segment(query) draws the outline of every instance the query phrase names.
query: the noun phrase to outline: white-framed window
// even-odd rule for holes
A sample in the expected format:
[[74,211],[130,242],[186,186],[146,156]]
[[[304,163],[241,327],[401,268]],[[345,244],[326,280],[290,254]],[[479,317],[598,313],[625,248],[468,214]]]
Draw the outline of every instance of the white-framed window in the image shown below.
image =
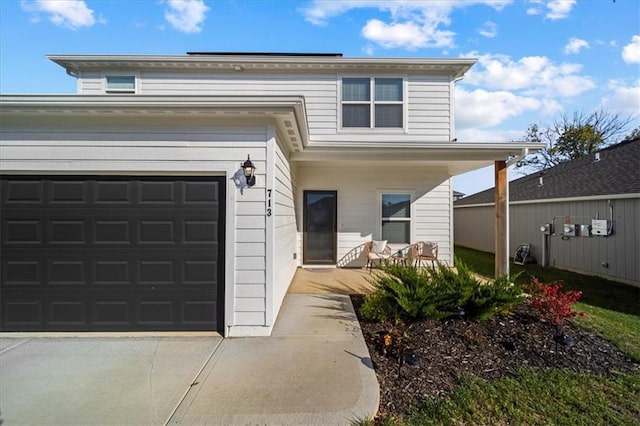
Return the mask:
[[404,79],[399,77],[343,77],[342,82],[342,94],[341,98],[342,116],[342,128],[404,128]]
[[137,93],[138,79],[136,75],[132,74],[106,74],[104,77],[104,89],[106,93]]
[[413,195],[409,192],[395,191],[384,191],[380,193],[381,231],[381,239],[386,240],[390,243],[403,243],[408,244],[411,242],[412,214],[411,204]]

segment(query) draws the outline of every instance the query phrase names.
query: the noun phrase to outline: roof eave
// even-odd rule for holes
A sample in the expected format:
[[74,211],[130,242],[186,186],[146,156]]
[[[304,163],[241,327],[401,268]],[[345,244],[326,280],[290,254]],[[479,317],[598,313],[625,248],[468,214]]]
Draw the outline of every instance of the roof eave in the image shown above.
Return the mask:
[[51,60],[64,68],[69,72],[76,73],[84,69],[140,68],[185,69],[218,69],[232,71],[256,69],[277,69],[284,70],[307,69],[402,69],[406,71],[426,71],[450,74],[455,79],[463,76],[477,60],[473,58],[352,58],[325,56],[295,56],[241,55],[60,55],[52,54],[46,56]]

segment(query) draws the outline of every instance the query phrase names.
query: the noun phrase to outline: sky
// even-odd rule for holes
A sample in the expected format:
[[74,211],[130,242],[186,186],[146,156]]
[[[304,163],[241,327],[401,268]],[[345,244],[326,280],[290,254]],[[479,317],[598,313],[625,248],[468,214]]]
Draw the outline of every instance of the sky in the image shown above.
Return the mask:
[[[461,142],[522,141],[530,124],[548,125],[565,115],[592,112],[599,109],[624,116],[636,115],[632,128],[640,125],[640,0],[325,0],[321,1],[233,0],[0,0],[0,93],[75,93],[77,84],[63,69],[47,59],[46,54],[156,54],[181,55],[189,51],[340,53],[348,57],[476,58],[477,62],[456,87],[456,138]],[[493,168],[489,167],[454,177],[454,189],[469,195],[493,186]],[[510,170],[510,179],[522,176],[520,171]]]

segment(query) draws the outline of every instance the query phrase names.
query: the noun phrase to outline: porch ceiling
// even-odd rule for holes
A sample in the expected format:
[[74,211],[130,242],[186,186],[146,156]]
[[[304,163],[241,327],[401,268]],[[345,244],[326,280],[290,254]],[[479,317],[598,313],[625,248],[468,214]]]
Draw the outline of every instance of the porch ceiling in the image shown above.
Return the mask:
[[448,171],[449,176],[453,176],[491,165],[496,161],[506,161],[510,163],[517,161],[530,152],[542,148],[542,144],[522,143],[465,143],[449,142],[443,143],[425,144],[417,148],[416,144],[408,145],[400,143],[396,144],[386,144],[382,148],[379,143],[376,147],[370,146],[357,148],[317,147],[308,147],[301,152],[291,153],[291,160],[302,163],[313,162],[350,163],[355,166],[393,166],[405,168],[410,167],[426,167]]

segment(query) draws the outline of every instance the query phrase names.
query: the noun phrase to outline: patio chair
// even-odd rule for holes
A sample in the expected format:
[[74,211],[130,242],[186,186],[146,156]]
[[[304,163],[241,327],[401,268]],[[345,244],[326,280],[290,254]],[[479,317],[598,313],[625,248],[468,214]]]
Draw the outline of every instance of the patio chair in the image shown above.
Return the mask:
[[438,244],[434,242],[418,242],[412,246],[411,257],[416,263],[419,268],[424,260],[426,262],[431,261],[432,268],[435,268],[435,262],[437,261],[438,251]]
[[365,242],[364,251],[367,258],[367,262],[366,266],[369,270],[370,274],[373,267],[376,262],[381,266],[382,262],[391,258],[391,250],[388,245],[386,240],[383,241],[370,241],[366,243]]

